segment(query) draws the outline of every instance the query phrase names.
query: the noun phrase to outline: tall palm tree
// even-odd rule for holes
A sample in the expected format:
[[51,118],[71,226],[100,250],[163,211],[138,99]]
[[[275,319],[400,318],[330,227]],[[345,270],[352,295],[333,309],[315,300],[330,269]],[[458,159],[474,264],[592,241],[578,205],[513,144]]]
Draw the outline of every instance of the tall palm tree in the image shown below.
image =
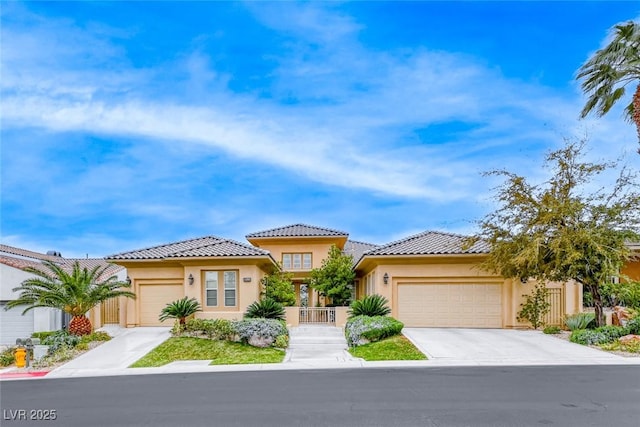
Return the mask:
[[76,335],[86,335],[92,333],[92,325],[86,314],[89,310],[104,301],[121,296],[135,298],[135,294],[124,289],[131,287],[130,283],[119,281],[115,275],[103,280],[102,276],[108,267],[97,266],[92,269],[82,268],[77,260],[73,265],[70,272],[66,271],[63,266],[50,261],[43,261],[43,269],[28,266],[24,270],[37,276],[23,281],[20,286],[13,289],[14,292],[21,292],[18,298],[7,303],[7,309],[25,305],[29,306],[23,311],[23,314],[35,308],[42,307],[57,308],[71,315],[72,319],[69,324],[69,332]]
[[[625,23],[617,24],[614,28],[612,41],[606,46],[598,51],[585,63],[580,68],[577,75],[578,80],[582,79],[581,88],[589,97],[581,113],[582,119],[593,111],[600,117],[606,114],[618,100],[624,96],[626,86],[630,83],[638,83],[640,79],[640,23],[630,21]],[[636,125],[638,136],[640,141],[640,85],[637,85],[631,102],[625,109],[625,117]]]

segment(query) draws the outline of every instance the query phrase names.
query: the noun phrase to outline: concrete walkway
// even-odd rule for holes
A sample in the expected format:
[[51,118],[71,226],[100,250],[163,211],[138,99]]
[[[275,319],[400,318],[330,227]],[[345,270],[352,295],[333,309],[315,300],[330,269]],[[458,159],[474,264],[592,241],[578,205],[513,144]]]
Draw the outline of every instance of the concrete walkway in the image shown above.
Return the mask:
[[170,327],[140,327],[128,329],[115,329],[107,331],[115,338],[55,369],[48,374],[47,378],[82,376],[90,376],[113,370],[121,371],[125,369],[170,337]]
[[358,362],[359,359],[353,358],[347,350],[347,343],[342,329],[334,326],[316,325],[302,325],[290,329],[290,338],[289,347],[284,362],[289,363],[312,365],[322,365],[327,363]]
[[623,364],[640,362],[640,358],[628,358],[564,340],[553,336],[544,334],[540,331],[526,330],[492,329],[438,328],[403,328],[403,334],[413,342],[432,362],[444,365],[470,366],[489,365],[566,365],[595,364]]

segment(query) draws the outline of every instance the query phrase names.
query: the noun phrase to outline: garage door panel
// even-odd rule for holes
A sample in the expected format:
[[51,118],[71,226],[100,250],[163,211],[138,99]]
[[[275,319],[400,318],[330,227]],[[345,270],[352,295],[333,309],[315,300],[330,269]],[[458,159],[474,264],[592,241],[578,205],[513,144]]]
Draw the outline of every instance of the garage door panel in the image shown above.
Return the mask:
[[146,284],[141,284],[139,290],[140,326],[169,326],[173,325],[174,320],[170,318],[161,323],[158,319],[162,310],[167,304],[182,298],[184,293],[182,284],[164,284],[160,285]]
[[32,309],[23,315],[24,306],[10,309],[5,311],[6,303],[2,302],[0,305],[0,344],[5,345],[15,345],[16,338],[29,338],[34,331],[34,312]]
[[414,284],[398,284],[397,288],[398,304],[398,318],[409,327],[460,327],[501,328],[502,324],[501,284],[434,284],[416,283]]

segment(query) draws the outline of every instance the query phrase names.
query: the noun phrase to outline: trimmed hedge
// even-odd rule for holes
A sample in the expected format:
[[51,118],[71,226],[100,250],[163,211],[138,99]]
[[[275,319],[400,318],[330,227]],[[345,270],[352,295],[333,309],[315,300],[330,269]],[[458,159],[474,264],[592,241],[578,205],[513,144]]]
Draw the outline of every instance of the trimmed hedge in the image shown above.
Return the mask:
[[[288,336],[289,334],[285,322],[281,320],[260,318],[253,318],[232,322],[236,334],[241,342],[260,347],[272,345],[276,343],[276,339],[280,336]],[[283,338],[280,338],[278,345],[282,342]]]
[[349,319],[345,327],[345,335],[349,346],[353,347],[371,342],[378,341],[382,339],[400,334],[404,326],[403,323],[391,317],[385,316],[356,316]]
[[603,326],[592,330],[586,329],[573,331],[570,337],[570,341],[576,343],[584,345],[594,345],[605,344],[613,342],[619,338],[630,333],[628,326],[627,327],[608,325],[610,326]]
[[232,322],[225,319],[189,319],[185,325],[185,332],[190,335],[195,336],[206,335],[209,339],[226,340],[232,338],[235,332]]

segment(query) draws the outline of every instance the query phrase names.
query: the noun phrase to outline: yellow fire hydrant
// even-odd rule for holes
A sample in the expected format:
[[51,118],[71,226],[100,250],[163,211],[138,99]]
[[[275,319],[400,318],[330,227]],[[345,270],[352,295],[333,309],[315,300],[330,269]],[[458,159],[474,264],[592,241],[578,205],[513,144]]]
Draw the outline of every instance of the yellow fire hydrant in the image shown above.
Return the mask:
[[27,350],[23,347],[18,347],[15,351],[15,357],[16,367],[20,368],[24,368],[26,365],[26,356]]

